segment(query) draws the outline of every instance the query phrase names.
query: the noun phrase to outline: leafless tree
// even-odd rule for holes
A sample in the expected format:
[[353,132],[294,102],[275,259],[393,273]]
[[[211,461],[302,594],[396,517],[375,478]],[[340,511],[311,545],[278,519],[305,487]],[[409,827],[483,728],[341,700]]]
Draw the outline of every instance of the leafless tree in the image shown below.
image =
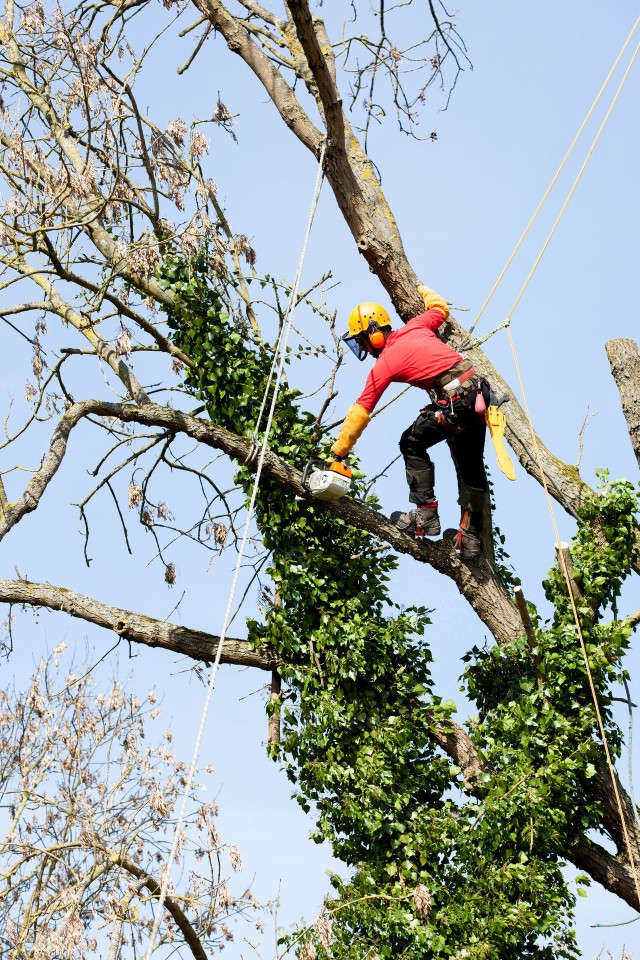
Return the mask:
[[[160,723],[160,709],[152,689],[142,701],[126,693],[118,681],[103,691],[97,690],[90,670],[59,665],[65,644],[58,646],[47,662],[42,662],[27,691],[0,694],[0,795],[6,816],[0,850],[0,941],[6,958],[80,958],[107,949],[110,960],[139,955],[136,946],[147,942],[166,866],[167,847],[172,843],[175,812],[184,788],[186,765],[173,754],[171,728],[160,734],[158,746],[144,745],[150,728]],[[238,877],[243,865],[237,848],[223,843],[216,825],[217,804],[198,799],[198,786],[193,790],[178,857],[183,867],[179,888],[170,887],[156,948],[170,946],[175,955],[201,959],[233,939],[238,922],[262,928],[263,909]]]

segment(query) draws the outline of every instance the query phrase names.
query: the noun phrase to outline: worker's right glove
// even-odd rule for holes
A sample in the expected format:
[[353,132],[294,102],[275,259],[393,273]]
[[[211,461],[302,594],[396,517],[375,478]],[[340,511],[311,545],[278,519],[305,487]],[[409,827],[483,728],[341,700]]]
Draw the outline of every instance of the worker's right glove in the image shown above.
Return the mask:
[[331,452],[338,457],[344,457],[348,454],[359,438],[371,419],[369,412],[362,406],[358,403],[354,403],[348,410],[344,421],[341,427],[336,440],[331,448]]
[[444,315],[445,321],[449,315],[449,309],[446,301],[434,291],[424,285],[419,285],[417,289],[424,301],[425,310],[429,310],[435,308],[439,309]]

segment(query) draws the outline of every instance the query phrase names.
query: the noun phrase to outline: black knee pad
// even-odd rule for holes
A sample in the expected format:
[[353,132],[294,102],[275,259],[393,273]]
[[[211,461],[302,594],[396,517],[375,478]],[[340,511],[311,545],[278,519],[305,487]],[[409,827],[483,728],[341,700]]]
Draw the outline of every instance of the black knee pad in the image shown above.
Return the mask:
[[423,469],[418,469],[411,467],[406,467],[406,475],[408,484],[411,489],[433,496],[435,481],[435,468],[433,464]]
[[474,513],[482,513],[489,502],[489,495],[487,490],[482,489],[461,484],[459,500],[459,504],[462,508]]

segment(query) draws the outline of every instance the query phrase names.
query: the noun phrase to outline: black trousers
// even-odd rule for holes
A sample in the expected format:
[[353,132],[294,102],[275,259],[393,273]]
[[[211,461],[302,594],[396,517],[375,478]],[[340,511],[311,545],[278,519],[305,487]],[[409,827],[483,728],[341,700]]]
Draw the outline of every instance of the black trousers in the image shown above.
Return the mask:
[[400,441],[400,449],[404,459],[411,502],[420,504],[434,498],[435,470],[427,450],[444,440],[448,443],[455,466],[458,478],[460,504],[474,512],[482,512],[488,489],[483,457],[486,431],[485,417],[476,413],[474,407],[476,391],[471,391],[465,396],[446,403],[433,403],[422,410],[413,424],[403,432]]

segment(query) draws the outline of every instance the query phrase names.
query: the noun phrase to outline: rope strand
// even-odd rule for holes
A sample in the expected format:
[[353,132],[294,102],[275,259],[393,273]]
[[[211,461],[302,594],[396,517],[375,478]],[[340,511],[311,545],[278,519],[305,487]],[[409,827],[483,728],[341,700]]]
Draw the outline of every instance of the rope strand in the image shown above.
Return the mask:
[[[180,843],[189,795],[193,782],[218,669],[231,614],[232,607],[253,514],[278,394],[282,379],[293,315],[308,242],[323,180],[323,168],[326,146],[326,139],[321,149],[316,180],[309,218],[292,293],[276,348],[276,359],[279,355],[274,388],[250,499],[241,542],[215,658],[211,671],[192,758],[187,776],[179,814],[175,828],[173,841],[164,875],[145,960],[150,960],[156,944],[161,918],[169,887],[171,870]],[[266,406],[266,397],[273,377],[274,363],[265,388],[259,420]]]
[[[571,608],[579,639],[590,691],[596,715],[598,727],[603,745],[607,764],[610,774],[629,862],[633,877],[637,899],[640,905],[640,883],[624,813],[616,776],[599,705],[586,646],[571,584],[570,576],[563,553],[558,551],[561,570],[566,582]],[[525,410],[534,446],[536,460],[544,490],[557,544],[561,541],[546,475],[543,468],[539,444],[534,428],[515,346],[510,326],[507,326],[507,333]]]
[[640,23],[640,16],[635,22],[608,74],[572,142],[527,225],[501,272],[494,284],[468,332],[469,339],[478,322],[483,315],[492,298],[528,234],[550,193],[558,179],[604,92],[624,53]]
[[543,256],[546,251],[565,212],[569,203],[572,198],[609,118],[620,95],[640,50],[640,44],[638,44],[630,61],[608,109],[579,171],[551,229],[534,263],[507,316],[507,320],[510,320],[515,310],[519,304]]

